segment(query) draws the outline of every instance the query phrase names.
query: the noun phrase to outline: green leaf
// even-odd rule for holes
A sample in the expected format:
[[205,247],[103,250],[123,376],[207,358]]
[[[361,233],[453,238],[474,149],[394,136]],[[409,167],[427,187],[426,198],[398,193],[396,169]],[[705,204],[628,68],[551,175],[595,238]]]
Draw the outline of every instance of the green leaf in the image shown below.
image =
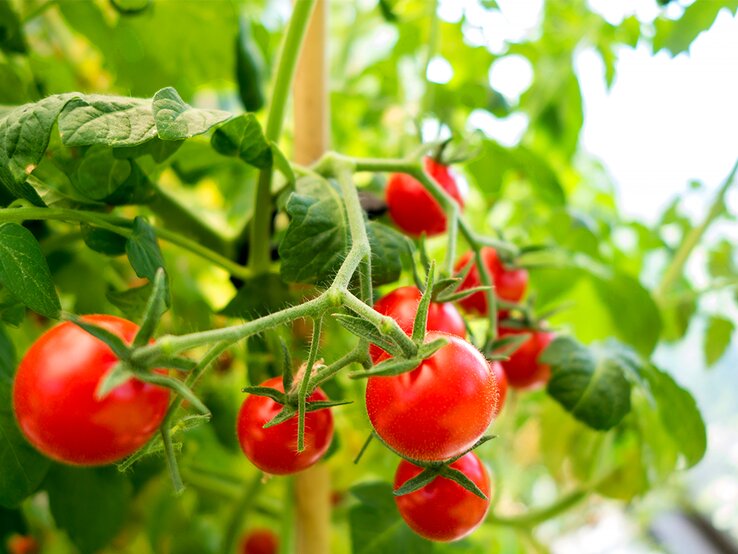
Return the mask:
[[28,444],[17,425],[12,406],[12,397],[13,377],[15,370],[15,351],[11,341],[0,325],[0,468],[0,506],[11,507],[17,506],[23,499],[35,492],[43,480],[51,462]]
[[29,308],[40,314],[53,319],[58,319],[61,308],[48,265],[39,245],[32,233],[22,226],[14,223],[0,224],[0,280],[5,286],[9,292]]
[[76,190],[85,197],[98,201],[104,200],[112,195],[124,184],[131,174],[131,164],[128,160],[115,158],[110,148],[100,145],[96,145],[89,149],[80,163],[71,181]]
[[82,146],[99,145],[119,147],[134,146],[144,143],[155,137],[157,131],[152,112],[152,104],[150,100],[134,98],[99,95],[85,95],[87,96],[74,98],[67,103],[59,116],[59,131],[63,144],[67,146]]
[[230,113],[225,111],[193,108],[184,102],[175,89],[168,87],[160,90],[154,95],[152,109],[159,138],[166,140],[181,140],[205,133],[214,126],[232,117]]
[[45,484],[48,495],[51,513],[58,527],[64,530],[83,554],[92,554],[110,543],[122,527],[128,515],[132,492],[132,488],[128,478],[114,467],[88,468],[54,465],[48,475]]
[[691,394],[686,390],[678,385],[670,375],[653,366],[647,365],[642,371],[650,390],[651,395],[655,401],[665,429],[671,436],[676,446],[687,462],[688,467],[692,467],[700,461],[704,455],[707,444],[706,428],[697,404]]
[[253,114],[247,113],[234,118],[215,130],[211,139],[211,146],[222,155],[237,157],[249,164],[260,169],[264,169],[272,166],[273,156],[272,150],[264,135],[260,124]]
[[153,282],[157,270],[164,267],[164,261],[158,245],[155,233],[152,227],[140,216],[135,218],[132,230],[133,234],[127,239],[126,246],[126,252],[132,267],[138,276],[146,278]]
[[123,313],[128,319],[136,321],[140,319],[144,313],[153,287],[150,282],[148,284],[122,291],[108,291],[106,294],[107,299]]
[[403,235],[386,225],[375,221],[369,221],[366,226],[367,233],[371,249],[372,283],[376,286],[397,281],[402,271],[402,260],[404,253],[407,249],[407,241]]
[[165,141],[155,137],[146,142],[135,146],[121,147],[117,147],[113,149],[113,156],[122,159],[128,159],[141,157],[149,154],[155,162],[159,163],[163,162],[172,155],[183,145],[184,141]]
[[288,287],[276,274],[263,274],[245,280],[238,292],[219,313],[231,317],[238,317],[246,319],[250,319],[269,314],[277,308],[286,307],[292,299]]
[[425,554],[433,551],[433,543],[423,539],[410,530],[401,517],[395,503],[391,486],[387,483],[366,483],[355,486],[351,490],[352,494],[359,500],[359,504],[352,506],[349,512],[352,550],[353,554],[384,554],[390,552],[401,552],[405,554]]
[[141,347],[147,344],[152,337],[157,327],[162,316],[167,310],[168,305],[167,290],[167,279],[166,274],[163,268],[158,268],[153,281],[153,288],[150,296],[147,302],[141,324],[132,344],[133,348]]
[[709,251],[707,267],[710,275],[715,278],[730,278],[735,276],[738,272],[734,258],[734,247],[729,240],[721,240]]
[[596,350],[590,350],[569,337],[558,337],[546,348],[539,360],[551,366],[552,375],[547,387],[547,392],[575,417],[595,430],[607,430],[617,425],[630,410],[630,384],[624,375],[631,370],[631,362],[625,350],[621,347],[614,345]]
[[20,302],[0,284],[0,321],[16,327],[25,319],[26,307]]
[[92,250],[111,256],[118,256],[125,253],[126,237],[105,229],[96,227],[83,223],[80,227],[85,244]]
[[708,367],[713,365],[724,355],[731,343],[732,337],[735,330],[735,324],[729,319],[717,316],[710,316],[708,320],[705,332],[704,349],[705,362]]
[[334,275],[340,266],[350,246],[346,213],[338,188],[327,180],[315,177],[305,177],[298,180],[294,191],[287,200],[286,209],[291,221],[279,246],[279,254],[282,261],[281,276],[286,282],[313,283],[325,282]]
[[395,356],[401,354],[401,350],[390,336],[382,334],[380,330],[369,321],[363,318],[352,315],[344,314],[334,314],[333,317],[336,321],[353,334],[357,336],[365,339],[386,351]]
[[44,206],[43,202],[36,191],[25,182],[27,178],[39,163],[48,145],[50,134],[58,115],[67,103],[76,94],[72,93],[48,97],[38,102],[23,105],[6,112],[0,112],[0,182],[16,197],[25,199],[38,206]]

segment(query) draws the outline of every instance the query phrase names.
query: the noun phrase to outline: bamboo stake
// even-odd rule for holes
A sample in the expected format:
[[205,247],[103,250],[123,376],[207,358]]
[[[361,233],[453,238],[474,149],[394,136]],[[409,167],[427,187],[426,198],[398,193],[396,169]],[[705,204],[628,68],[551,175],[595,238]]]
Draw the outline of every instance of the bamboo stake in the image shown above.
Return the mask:
[[[309,25],[297,67],[294,90],[295,158],[296,162],[307,165],[315,161],[329,148],[329,110],[327,80],[326,41],[326,0],[318,0]],[[296,525],[296,550],[298,554],[327,554],[330,550],[330,475],[327,467],[321,463],[297,475],[295,479]]]

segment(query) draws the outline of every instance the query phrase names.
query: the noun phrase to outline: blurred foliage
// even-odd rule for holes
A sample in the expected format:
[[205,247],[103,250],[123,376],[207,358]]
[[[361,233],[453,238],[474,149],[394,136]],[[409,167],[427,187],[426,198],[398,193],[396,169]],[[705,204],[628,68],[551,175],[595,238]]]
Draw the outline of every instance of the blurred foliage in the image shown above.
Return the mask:
[[[582,94],[574,67],[575,52],[590,48],[601,56],[608,86],[616,79],[618,53],[642,43],[680,55],[724,8],[736,14],[736,0],[697,0],[672,19],[665,5],[653,23],[630,16],[614,26],[583,1],[547,0],[536,26],[521,37],[495,44],[483,28],[505,11],[495,1],[457,3],[455,20],[433,19],[434,2],[426,0],[331,2],[330,45],[332,138],[335,149],[355,156],[401,156],[419,141],[469,134],[481,117],[497,122],[522,115],[527,123],[519,143],[507,146],[483,137],[479,156],[457,169],[471,183],[465,216],[483,233],[527,244],[544,244],[555,248],[521,258],[532,270],[533,306],[540,312],[566,306],[548,320],[586,344],[616,337],[647,359],[660,343],[680,341],[695,321],[705,320],[704,358],[713,365],[727,350],[736,325],[723,312],[703,313],[698,295],[738,285],[734,246],[725,239],[705,248],[705,281],[684,272],[665,290],[656,288],[670,259],[698,223],[686,215],[685,204],[703,191],[685,189],[652,226],[620,215],[612,183],[604,168],[578,148],[583,119]],[[205,109],[239,112],[248,101],[257,110],[262,89],[268,92],[278,47],[290,9],[288,1],[104,0],[0,0],[0,109],[71,91],[150,97],[165,87],[175,87],[186,103]],[[0,508],[0,536],[31,531],[44,543],[43,552],[93,552],[105,544],[107,552],[216,552],[242,487],[256,474],[234,447],[232,431],[243,385],[278,371],[272,348],[280,333],[274,332],[229,353],[203,385],[203,396],[215,415],[212,424],[189,431],[182,452],[183,477],[190,487],[181,498],[174,498],[159,458],[145,460],[132,473],[52,467],[43,483],[34,465],[30,488],[41,487],[41,496]],[[542,504],[575,487],[593,487],[602,496],[629,501],[665,481],[675,468],[695,464],[705,449],[700,426],[683,428],[678,416],[694,409],[674,375],[649,366],[637,377],[649,385],[632,396],[632,411],[608,433],[592,431],[542,393],[515,395],[494,429],[499,438],[481,449],[494,471],[495,511],[507,513]],[[156,140],[127,148],[62,146],[53,132],[50,147],[33,174],[47,202],[116,204],[116,193],[124,190],[126,203],[141,189],[154,196],[134,198],[157,221],[229,256],[228,238],[237,234],[251,219],[255,170],[233,158],[219,156],[203,139],[165,145]],[[41,245],[65,310],[138,314],[146,295],[134,288],[143,284],[118,256],[125,246],[113,238],[81,229],[87,248],[54,222],[28,226]],[[260,312],[313,291],[271,283],[262,303],[242,293],[263,287],[249,282],[239,297],[226,274],[169,245],[161,253],[171,269],[172,308],[165,318],[167,333],[205,329],[229,317]],[[369,428],[360,405],[340,409],[337,425],[342,448],[329,461],[340,500],[335,518],[354,523],[336,525],[335,552],[363,542],[361,526],[369,519],[404,536],[375,479],[391,480],[395,461],[378,448],[371,448],[358,468],[350,464]],[[432,546],[419,539],[403,539],[412,551],[526,552],[533,540],[525,531],[489,525],[459,546]],[[0,339],[22,352],[45,325],[0,290]],[[489,67],[508,56],[521,56],[532,67],[533,82],[517,99],[504,96],[489,79]],[[277,528],[287,485],[274,479],[266,484],[243,528],[259,524]],[[439,57],[449,63],[453,73],[444,84],[426,81],[428,61]],[[322,355],[339,357],[350,341],[334,329]],[[296,323],[287,340],[304,358],[308,333]],[[0,356],[0,397],[7,398],[13,363]],[[330,385],[332,397],[360,393],[359,384],[342,380]],[[37,200],[28,190],[6,191],[0,184],[0,205],[7,206],[16,195]],[[557,533],[581,521],[575,516],[558,522],[546,533]],[[92,508],[74,500],[85,495],[106,498]],[[649,397],[648,391],[665,391],[666,406]],[[11,413],[0,410],[0,425],[12,426]],[[101,174],[108,188],[98,197]],[[289,129],[282,150],[290,152]],[[381,179],[366,184],[381,191]],[[260,60],[244,64],[245,54]]]

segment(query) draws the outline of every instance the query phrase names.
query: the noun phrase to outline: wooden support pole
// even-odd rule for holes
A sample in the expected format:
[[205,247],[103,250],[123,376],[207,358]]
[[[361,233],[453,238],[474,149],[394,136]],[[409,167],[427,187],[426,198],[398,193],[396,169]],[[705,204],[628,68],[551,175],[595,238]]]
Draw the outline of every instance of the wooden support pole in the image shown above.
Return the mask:
[[[302,164],[310,164],[317,160],[329,147],[329,106],[326,49],[326,0],[317,0],[298,63],[294,85],[294,122],[295,162]],[[321,463],[295,476],[296,529],[296,554],[326,554],[330,552],[330,500],[331,490],[329,470],[324,464]]]

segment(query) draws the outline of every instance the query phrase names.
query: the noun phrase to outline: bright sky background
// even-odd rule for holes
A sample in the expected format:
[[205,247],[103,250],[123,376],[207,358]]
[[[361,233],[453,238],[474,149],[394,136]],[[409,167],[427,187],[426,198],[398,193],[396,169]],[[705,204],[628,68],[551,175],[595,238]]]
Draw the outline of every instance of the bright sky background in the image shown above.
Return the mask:
[[[738,19],[723,10],[710,30],[700,35],[693,44],[690,53],[671,58],[665,51],[653,56],[649,47],[642,45],[635,49],[624,47],[619,52],[615,82],[609,91],[605,86],[603,64],[593,49],[576,52],[576,69],[583,92],[585,117],[580,143],[585,150],[601,160],[618,186],[618,195],[624,214],[652,221],[676,193],[683,191],[691,180],[702,181],[708,190],[718,188],[738,156]],[[469,42],[486,45],[493,52],[504,53],[505,40],[517,40],[535,31],[540,23],[542,0],[498,0],[501,12],[487,11],[479,7],[477,0],[440,0],[440,14],[443,19],[457,22],[464,11],[477,25],[466,33]],[[525,58],[508,56],[495,63],[490,72],[490,80],[495,88],[514,101],[530,84],[533,70]],[[590,6],[615,25],[634,12],[642,21],[652,21],[661,11],[655,0],[590,0]],[[527,117],[519,113],[503,119],[496,118],[487,112],[480,111],[472,115],[470,123],[504,144],[511,145],[517,142],[527,126]],[[450,77],[448,68],[440,59],[429,72],[430,79],[445,83]],[[694,214],[702,212],[707,195],[702,194],[695,202]],[[683,8],[674,2],[667,12],[677,17]],[[732,203],[738,204],[738,194],[733,193]]]

